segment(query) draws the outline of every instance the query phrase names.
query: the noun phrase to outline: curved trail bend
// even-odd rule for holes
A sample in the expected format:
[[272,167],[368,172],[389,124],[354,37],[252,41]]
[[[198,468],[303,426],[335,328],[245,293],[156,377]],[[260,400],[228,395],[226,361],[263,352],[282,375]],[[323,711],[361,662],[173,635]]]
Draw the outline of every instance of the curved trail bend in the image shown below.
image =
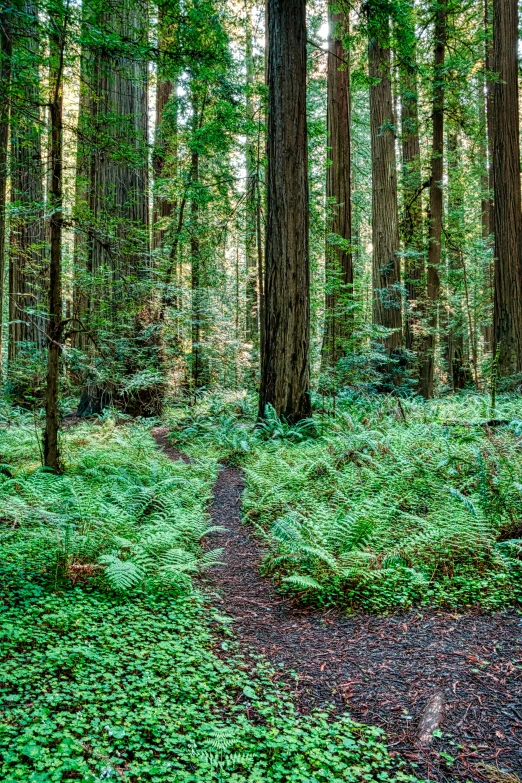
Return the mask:
[[[281,677],[291,683],[301,711],[333,702],[339,710],[348,710],[355,720],[383,727],[388,735],[390,751],[399,753],[411,762],[418,762],[417,775],[436,781],[483,781],[489,778],[480,764],[496,765],[501,772],[522,775],[522,616],[514,611],[485,614],[476,612],[461,614],[419,610],[386,616],[360,614],[346,617],[339,612],[307,609],[277,593],[270,581],[259,575],[262,547],[241,522],[240,503],[244,482],[241,470],[222,466],[215,485],[211,513],[214,523],[227,529],[224,533],[209,535],[212,545],[224,547],[225,565],[207,573],[205,584],[216,594],[220,610],[233,618],[235,631],[245,652],[263,653],[274,665],[282,664]],[[420,719],[431,698],[442,693],[446,704],[440,727],[444,737],[435,739],[432,747],[420,749],[417,739]],[[173,460],[184,456],[168,445],[166,429],[152,431],[157,442]]]

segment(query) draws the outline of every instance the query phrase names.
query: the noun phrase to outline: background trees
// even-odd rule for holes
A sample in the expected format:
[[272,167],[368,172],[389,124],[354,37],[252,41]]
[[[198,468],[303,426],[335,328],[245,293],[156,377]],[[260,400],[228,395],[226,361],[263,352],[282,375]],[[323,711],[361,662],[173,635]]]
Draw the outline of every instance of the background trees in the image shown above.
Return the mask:
[[[518,68],[517,5],[500,3],[478,9],[459,2],[370,1],[363,6],[343,0],[309,2],[291,7],[300,23],[285,29],[286,11],[274,1],[275,23],[266,25],[264,4],[249,0],[237,6],[224,0],[125,0],[62,5],[46,0],[18,0],[1,8],[0,213],[0,288],[3,292],[2,361],[6,391],[16,403],[39,406],[45,401],[48,353],[56,343],[58,376],[65,399],[84,393],[82,411],[96,411],[111,401],[134,413],[158,413],[166,389],[182,395],[217,385],[262,387],[260,414],[269,402],[281,414],[295,420],[310,414],[310,389],[335,392],[347,387],[432,395],[447,389],[488,386],[495,354],[501,383],[516,386],[522,373]],[[61,196],[56,189],[56,136],[53,143],[56,18],[61,25],[63,107]],[[63,284],[51,307],[51,268],[59,259]],[[59,340],[51,337],[55,317],[62,323]]]

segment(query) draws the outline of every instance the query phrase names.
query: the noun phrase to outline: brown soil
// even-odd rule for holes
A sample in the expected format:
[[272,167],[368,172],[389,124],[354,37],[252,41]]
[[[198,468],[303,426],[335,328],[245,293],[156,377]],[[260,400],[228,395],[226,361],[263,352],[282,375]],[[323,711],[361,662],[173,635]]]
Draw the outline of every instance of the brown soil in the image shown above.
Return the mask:
[[[337,611],[310,610],[277,593],[272,583],[258,572],[263,555],[262,546],[240,519],[240,501],[244,483],[240,470],[226,466],[218,475],[211,512],[215,524],[227,528],[225,533],[210,535],[209,545],[224,547],[224,565],[207,574],[206,587],[214,592],[213,601],[234,620],[234,628],[244,652],[262,653],[275,665],[281,664],[281,678],[292,684],[299,708],[304,711],[332,702],[338,710],[348,711],[355,720],[383,727],[387,732],[390,750],[416,765],[416,775],[435,781],[480,781],[493,779],[481,764],[497,766],[500,772],[522,774],[522,618],[515,610],[489,614],[477,612],[462,614],[421,610],[387,616],[360,614],[347,616]],[[419,724],[429,702],[442,693],[445,705],[440,726],[442,737],[435,737],[430,746],[418,746]],[[166,430],[155,431],[156,440],[174,460],[183,456],[168,445]]]

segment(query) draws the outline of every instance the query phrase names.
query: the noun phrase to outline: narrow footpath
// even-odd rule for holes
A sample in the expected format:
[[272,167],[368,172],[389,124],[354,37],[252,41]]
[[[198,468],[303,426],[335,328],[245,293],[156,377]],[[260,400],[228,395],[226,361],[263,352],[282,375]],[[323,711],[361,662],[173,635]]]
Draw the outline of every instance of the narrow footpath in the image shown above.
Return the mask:
[[[240,470],[226,466],[219,471],[210,512],[215,524],[226,528],[226,532],[209,535],[208,545],[224,547],[225,565],[207,573],[204,584],[221,610],[234,619],[234,628],[244,653],[264,654],[275,666],[282,663],[281,679],[291,683],[300,710],[305,711],[333,702],[338,710],[348,711],[355,720],[383,727],[388,735],[390,751],[416,764],[416,775],[442,783],[489,780],[493,783],[517,783],[522,780],[522,616],[514,610],[492,614],[473,612],[464,614],[419,610],[385,616],[361,614],[347,616],[338,611],[310,610],[277,593],[271,581],[260,576],[259,567],[264,553],[260,544],[241,520],[241,495],[245,484]],[[428,706],[443,703],[439,730],[431,744],[419,743],[419,726]],[[168,445],[167,431],[158,429],[153,432],[158,443],[173,460],[184,457]]]

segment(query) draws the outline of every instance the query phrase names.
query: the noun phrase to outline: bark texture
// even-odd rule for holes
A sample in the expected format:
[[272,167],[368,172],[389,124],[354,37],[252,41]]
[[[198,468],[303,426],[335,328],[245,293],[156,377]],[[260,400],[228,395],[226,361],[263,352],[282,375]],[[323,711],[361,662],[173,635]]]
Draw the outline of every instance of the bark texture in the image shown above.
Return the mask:
[[292,422],[311,416],[311,404],[309,395],[310,375],[310,302],[309,223],[306,99],[306,0],[268,0],[268,80],[269,100],[268,123],[268,168],[265,309],[265,325],[259,415],[264,417],[267,404],[271,404],[279,415]]
[[350,77],[347,52],[343,45],[342,36],[348,32],[348,20],[345,14],[334,12],[334,4],[329,5],[329,21],[330,33],[328,42],[327,83],[327,140],[329,164],[327,170],[326,192],[329,217],[327,228],[326,266],[325,328],[322,357],[324,366],[334,366],[346,351],[346,345],[353,323],[350,305],[353,299],[353,285],[354,277],[351,247],[351,207],[350,114]]
[[[493,82],[490,77],[492,62],[492,11],[491,4],[485,0],[484,5],[485,55],[484,61],[485,71],[485,94],[479,107],[480,114],[484,128],[483,133],[487,143],[486,147],[485,170],[482,183],[482,188],[487,190],[487,197],[481,206],[482,210],[482,216],[483,236],[489,248],[493,243],[491,235],[494,230],[493,199],[494,190],[493,173]],[[487,313],[490,322],[485,325],[483,332],[485,350],[492,351],[494,341],[492,315],[494,291],[494,265],[492,259],[486,266],[484,278],[484,285]]]
[[404,264],[404,281],[406,292],[406,303],[404,343],[406,348],[411,351],[416,350],[419,333],[419,324],[424,296],[425,282],[424,246],[422,204],[422,181],[420,151],[418,99],[416,48],[415,29],[413,15],[413,5],[406,3],[404,7],[404,14],[397,31],[400,48],[400,65],[399,70],[401,105],[401,135],[403,208],[402,235],[405,253]]
[[432,398],[434,391],[434,378],[436,339],[438,324],[438,312],[440,293],[440,280],[439,269],[441,258],[442,219],[443,211],[444,123],[444,69],[446,34],[446,5],[438,5],[436,12],[434,35],[435,39],[432,124],[433,132],[431,163],[427,274],[427,314],[426,333],[422,343],[420,361],[419,392],[426,398]]
[[54,20],[50,40],[51,65],[50,70],[50,103],[51,137],[50,143],[51,173],[49,198],[51,214],[50,221],[50,262],[48,342],[48,364],[45,408],[46,412],[44,439],[44,465],[57,472],[61,469],[58,439],[59,422],[58,408],[59,359],[63,334],[62,303],[62,232],[63,220],[62,213],[63,191],[63,96],[64,38],[64,29],[57,29],[60,23],[65,26],[65,20]]
[[9,14],[5,10],[0,13],[0,157],[0,378],[2,372],[1,363],[3,339],[2,320],[4,296],[4,285],[6,254],[5,242],[7,223],[7,199],[8,165],[9,119],[10,107],[11,61],[12,52],[11,29]]
[[493,0],[493,70],[500,75],[493,88],[493,160],[495,193],[494,198],[495,263],[494,276],[494,351],[498,351],[498,371],[500,376],[509,376],[522,371],[522,273],[521,250],[521,196],[520,173],[518,72],[518,6],[516,0]]
[[[77,197],[76,202],[77,234],[76,251],[77,271],[76,316],[89,318],[91,323],[116,321],[130,313],[132,302],[138,299],[139,279],[146,273],[149,261],[148,138],[148,80],[146,59],[140,56],[139,45],[147,43],[147,9],[145,0],[117,0],[108,12],[100,0],[84,8],[84,34],[87,41],[82,54],[82,84],[80,100]],[[109,51],[88,38],[97,27],[111,29],[121,40],[135,44],[129,52],[129,45],[116,46],[116,51]]]
[[384,340],[386,352],[391,355],[402,343],[402,322],[401,307],[397,178],[395,144],[395,128],[393,122],[393,103],[390,73],[391,62],[388,5],[380,0],[370,0],[367,6],[369,33],[370,116],[372,165],[372,233],[373,255],[372,280],[373,286],[373,323],[395,331]]
[[[455,296],[455,291],[460,289],[462,281],[467,294],[467,278],[462,248],[464,240],[462,229],[464,222],[464,186],[460,155],[458,134],[452,131],[448,136],[447,148],[448,166],[448,192],[447,245],[448,287],[447,320],[445,339],[445,357],[448,369],[448,380],[454,392],[466,387],[471,381],[467,348],[464,338],[466,331],[463,303],[459,295]],[[473,334],[467,336],[473,349]],[[469,304],[467,295],[464,305]]]
[[46,238],[44,208],[44,171],[41,140],[42,128],[39,106],[41,102],[38,63],[38,14],[36,5],[30,0],[23,4],[24,24],[18,44],[19,53],[12,75],[18,90],[23,89],[25,110],[18,112],[11,128],[11,201],[9,287],[9,361],[16,357],[23,342],[32,342],[42,349],[45,344],[45,320],[41,312],[44,308],[46,296],[47,264],[45,246]]
[[256,345],[259,334],[259,311],[257,283],[258,275],[258,262],[257,233],[258,213],[260,206],[257,196],[257,180],[259,176],[259,140],[255,131],[255,108],[252,94],[254,87],[254,70],[251,13],[248,8],[246,23],[246,71],[247,93],[247,116],[249,124],[246,147],[246,171],[247,175],[245,252],[246,260],[246,340]]

